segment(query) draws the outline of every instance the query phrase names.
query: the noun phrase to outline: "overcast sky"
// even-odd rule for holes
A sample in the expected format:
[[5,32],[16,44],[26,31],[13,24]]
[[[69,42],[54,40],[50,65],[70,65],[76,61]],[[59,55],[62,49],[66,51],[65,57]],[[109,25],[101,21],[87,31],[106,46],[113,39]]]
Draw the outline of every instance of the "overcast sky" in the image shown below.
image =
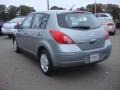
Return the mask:
[[[19,6],[20,5],[25,5],[34,7],[37,11],[46,10],[47,10],[47,3],[46,5],[47,0],[0,0],[0,4],[4,4],[8,6],[11,5]],[[91,4],[95,2],[95,0],[49,0],[50,4],[50,7],[56,5],[60,7],[62,7],[68,9],[74,4],[75,4],[75,9],[77,7],[81,7],[81,6],[85,7],[87,4]],[[104,3],[105,4],[110,3],[120,5],[120,0],[96,0],[97,3]]]

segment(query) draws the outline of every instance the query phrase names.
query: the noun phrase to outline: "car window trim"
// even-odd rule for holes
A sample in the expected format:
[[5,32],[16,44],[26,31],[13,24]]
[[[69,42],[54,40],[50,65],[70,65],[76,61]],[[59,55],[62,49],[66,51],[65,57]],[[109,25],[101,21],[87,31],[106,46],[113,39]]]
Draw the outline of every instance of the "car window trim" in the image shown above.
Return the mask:
[[[29,15],[25,18],[21,24],[21,26],[22,26],[24,22],[29,16],[33,15],[32,18],[30,25],[28,29],[31,29],[31,26],[33,22],[34,14],[31,14]],[[23,29],[25,28],[20,28]]]
[[[33,22],[35,18],[35,16],[38,14],[42,14],[40,13],[35,13],[32,21],[31,28],[33,29],[35,28],[32,28]],[[38,28],[36,29],[40,29],[42,28]]]
[[[36,14],[41,14],[44,16],[45,15],[49,16],[47,18],[47,20],[44,28],[38,28],[41,29],[46,29],[46,25],[47,26],[50,15],[45,13],[41,13],[37,12],[38,13],[35,13],[33,19],[34,19]],[[43,18],[42,19],[43,21]],[[33,20],[32,21],[33,23]],[[32,25],[31,26],[32,28]]]

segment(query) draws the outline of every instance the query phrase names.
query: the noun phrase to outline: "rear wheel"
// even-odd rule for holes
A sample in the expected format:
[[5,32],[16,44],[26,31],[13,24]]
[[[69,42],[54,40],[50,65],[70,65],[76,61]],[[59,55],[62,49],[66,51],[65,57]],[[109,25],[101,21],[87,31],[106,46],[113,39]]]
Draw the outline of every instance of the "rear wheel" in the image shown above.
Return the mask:
[[39,62],[42,72],[46,75],[51,75],[52,73],[52,68],[51,59],[49,53],[48,54],[47,50],[42,50],[39,56]]

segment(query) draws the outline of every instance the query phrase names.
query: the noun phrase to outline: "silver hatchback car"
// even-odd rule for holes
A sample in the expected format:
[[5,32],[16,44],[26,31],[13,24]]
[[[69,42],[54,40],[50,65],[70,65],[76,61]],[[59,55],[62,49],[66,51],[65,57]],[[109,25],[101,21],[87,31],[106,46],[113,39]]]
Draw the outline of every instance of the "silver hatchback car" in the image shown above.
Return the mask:
[[106,59],[110,56],[111,52],[111,48],[112,48],[108,32],[101,27],[98,23],[95,17],[92,13],[88,12],[78,11],[43,11],[41,12],[37,12],[29,14],[25,19],[20,26],[19,32],[16,33],[13,38],[13,47],[15,51],[15,52],[19,52],[20,50],[29,52],[37,58],[41,68],[42,72],[47,75],[51,74],[51,73],[54,68],[61,67],[66,67],[77,66],[87,64],[97,63],[102,61]]

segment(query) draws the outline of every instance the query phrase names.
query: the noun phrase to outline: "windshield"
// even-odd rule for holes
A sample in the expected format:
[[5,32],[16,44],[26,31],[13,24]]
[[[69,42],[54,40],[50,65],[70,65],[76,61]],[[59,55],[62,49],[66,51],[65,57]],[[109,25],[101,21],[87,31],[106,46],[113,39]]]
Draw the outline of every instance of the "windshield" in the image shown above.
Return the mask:
[[22,22],[24,19],[24,17],[19,17],[15,18],[8,22],[12,22],[10,23],[15,22]]
[[98,23],[96,18],[93,14],[89,13],[78,13],[74,12],[76,13],[68,13],[58,14],[57,17],[59,26],[64,28],[68,28],[81,29],[95,29],[100,27],[100,24]]

